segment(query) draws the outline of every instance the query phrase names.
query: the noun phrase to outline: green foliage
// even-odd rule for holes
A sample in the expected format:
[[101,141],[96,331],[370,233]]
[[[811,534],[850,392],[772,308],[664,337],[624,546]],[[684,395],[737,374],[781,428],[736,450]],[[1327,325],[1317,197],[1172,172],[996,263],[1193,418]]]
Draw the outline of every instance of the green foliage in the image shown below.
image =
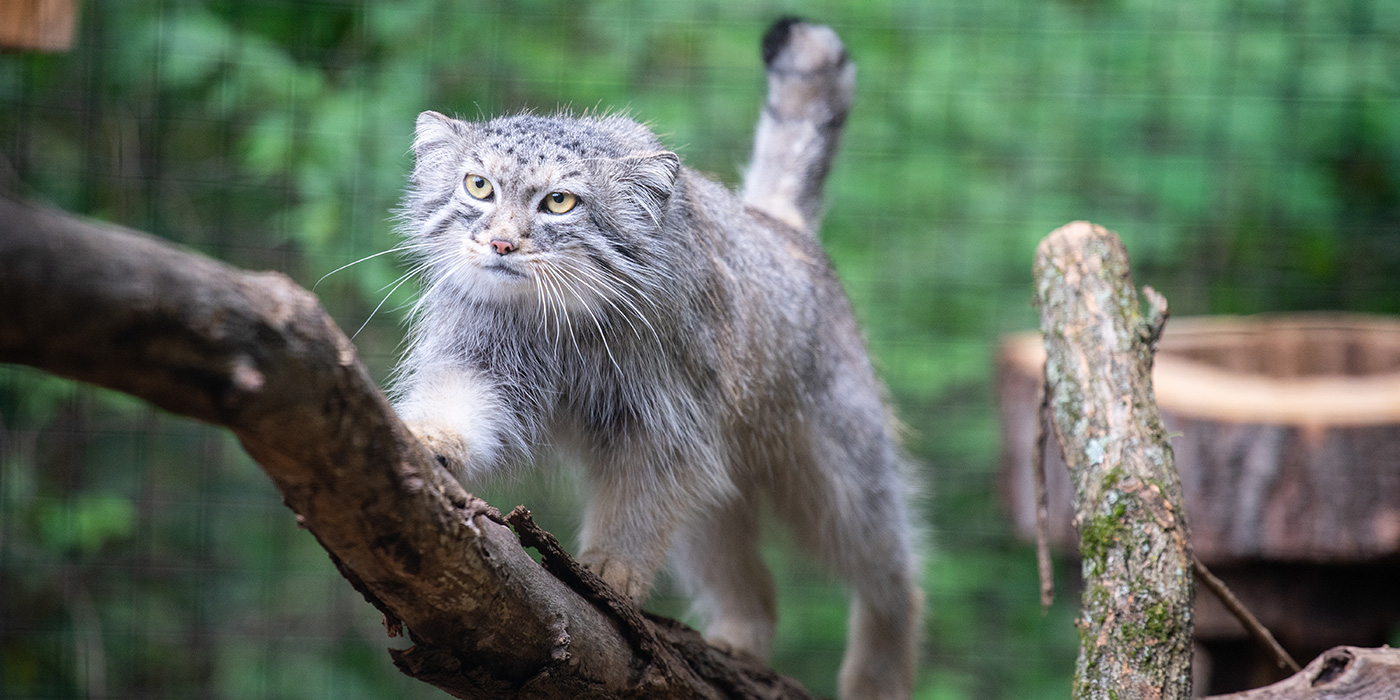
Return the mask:
[[[997,430],[991,403],[991,354],[999,333],[1033,326],[1029,266],[1035,242],[1065,221],[1087,217],[1121,232],[1135,258],[1137,278],[1165,292],[1177,314],[1333,308],[1399,311],[1400,105],[1396,97],[1400,4],[1390,2],[1066,0],[1032,3],[1009,0],[642,3],[638,0],[327,3],[214,0],[86,3],[79,48],[65,56],[0,55],[0,151],[30,191],[68,209],[152,231],[244,267],[281,269],[308,287],[333,270],[396,245],[390,216],[406,171],[413,116],[427,108],[474,118],[522,109],[625,110],[653,124],[692,166],[735,183],[763,91],[757,39],[771,18],[794,10],[837,26],[860,67],[858,103],[831,183],[824,239],[851,293],[927,481],[929,626],[920,698],[1064,697],[1075,643],[1067,595],[1047,619],[1036,608],[1033,556],[1012,539],[993,498]],[[67,696],[106,691],[154,696],[275,697],[434,696],[396,675],[382,654],[374,614],[343,585],[309,536],[298,531],[271,487],[225,435],[156,415],[129,400],[20,370],[0,369],[0,680],[6,695]],[[830,694],[843,640],[844,598],[788,549],[773,549],[784,613],[776,663]],[[316,287],[328,309],[352,333],[383,303],[355,341],[377,377],[389,372],[413,288],[396,256],[381,255],[329,275]],[[527,501],[548,528],[570,532],[576,510],[566,485],[533,477],[494,486],[486,495],[500,506]],[[665,586],[655,608],[682,615],[685,605]]]
[[86,554],[94,552],[110,541],[119,541],[131,535],[135,514],[131,502],[119,496],[103,496],[84,494],[83,497],[52,503],[40,504],[36,513],[39,544],[42,549],[60,551],[74,551]]

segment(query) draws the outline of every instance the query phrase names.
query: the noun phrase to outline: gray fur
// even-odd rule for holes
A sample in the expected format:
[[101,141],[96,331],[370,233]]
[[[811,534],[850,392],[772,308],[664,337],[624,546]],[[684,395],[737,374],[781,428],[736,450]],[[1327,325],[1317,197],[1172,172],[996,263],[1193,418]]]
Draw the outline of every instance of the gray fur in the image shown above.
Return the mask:
[[[900,454],[892,424],[845,294],[813,234],[822,180],[830,162],[852,91],[844,49],[829,29],[788,21],[787,35],[768,38],[771,95],[761,123],[743,200],[681,164],[648,129],[624,117],[513,116],[469,124],[428,111],[418,118],[413,175],[402,209],[405,233],[421,267],[424,287],[395,384],[396,407],[413,430],[467,484],[552,451],[578,466],[588,494],[581,559],[627,595],[642,601],[667,553],[708,623],[713,642],[763,657],[769,652],[776,614],[772,580],[756,553],[757,508],[766,503],[793,527],[803,545],[854,588],[850,642],[840,678],[843,698],[905,698],[911,689],[920,603]],[[557,190],[578,195],[574,210],[556,215],[542,208],[544,196]],[[472,197],[462,183],[469,172],[489,179],[494,191],[485,201]],[[754,182],[781,170],[803,185]],[[782,146],[781,140],[803,134],[806,153]],[[801,106],[801,95],[824,104]]]
[[743,188],[743,201],[794,227],[814,234],[820,221],[822,184],[828,171],[854,95],[856,66],[849,61],[841,40],[831,28],[787,18],[776,23],[764,37],[764,52],[767,71],[768,95],[756,131],[753,155]]

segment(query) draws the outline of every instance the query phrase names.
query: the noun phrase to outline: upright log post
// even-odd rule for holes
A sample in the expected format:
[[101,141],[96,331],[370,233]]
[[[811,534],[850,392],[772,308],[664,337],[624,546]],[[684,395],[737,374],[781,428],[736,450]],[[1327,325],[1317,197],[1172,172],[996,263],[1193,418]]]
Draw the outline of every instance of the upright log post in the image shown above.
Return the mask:
[[1131,277],[1127,253],[1117,235],[1087,222],[1074,222],[1051,233],[1038,247],[1035,262],[1036,299],[1048,357],[1045,370],[1054,428],[1075,485],[1075,522],[1079,532],[1084,588],[1080,632],[1081,643],[1072,695],[1079,700],[1183,699],[1191,697],[1192,611],[1193,599],[1191,553],[1179,479],[1153,396],[1151,377],[1153,347],[1166,317],[1165,299],[1145,289],[1153,310],[1145,318]]

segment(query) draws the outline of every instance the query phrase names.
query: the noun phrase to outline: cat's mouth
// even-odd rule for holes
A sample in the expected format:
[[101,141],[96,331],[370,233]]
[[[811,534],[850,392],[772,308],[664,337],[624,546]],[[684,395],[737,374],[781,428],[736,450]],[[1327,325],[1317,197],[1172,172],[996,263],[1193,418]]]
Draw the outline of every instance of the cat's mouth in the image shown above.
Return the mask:
[[516,278],[525,278],[524,274],[516,269],[512,266],[507,264],[503,261],[493,260],[489,260],[481,265],[483,269],[509,277]]

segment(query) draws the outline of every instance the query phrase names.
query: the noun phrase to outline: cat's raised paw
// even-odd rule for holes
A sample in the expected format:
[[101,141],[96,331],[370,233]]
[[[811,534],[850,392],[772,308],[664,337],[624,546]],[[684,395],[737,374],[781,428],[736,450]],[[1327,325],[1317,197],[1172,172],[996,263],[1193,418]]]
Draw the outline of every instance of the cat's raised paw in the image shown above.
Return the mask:
[[465,465],[462,460],[467,451],[465,442],[461,434],[444,425],[436,423],[411,421],[405,424],[412,433],[435,457],[439,463],[456,476],[465,472]]

